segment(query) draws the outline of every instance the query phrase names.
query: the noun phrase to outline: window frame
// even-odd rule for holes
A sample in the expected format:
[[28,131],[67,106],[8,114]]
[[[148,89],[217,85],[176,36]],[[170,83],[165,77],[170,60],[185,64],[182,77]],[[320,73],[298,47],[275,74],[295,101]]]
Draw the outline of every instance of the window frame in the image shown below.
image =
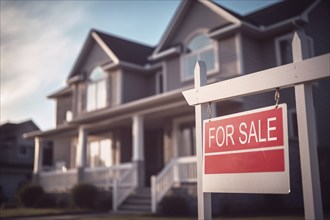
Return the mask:
[[[110,167],[114,165],[113,154],[114,153],[112,148],[113,144],[111,139],[109,138],[104,138],[106,139],[101,139],[95,140],[88,142],[87,151],[87,164],[88,168],[95,168]],[[106,150],[104,143],[105,143],[108,142],[108,149]],[[103,151],[105,151],[110,154],[106,158],[105,155],[106,153]]]
[[[288,40],[290,42],[291,39],[291,43],[292,45],[292,40],[294,36],[294,33],[290,32],[290,33],[279,36],[274,39],[275,49],[276,65],[278,66],[285,65],[282,60],[281,53],[280,42],[284,40]],[[307,36],[308,46],[308,57],[314,57],[314,43],[313,39],[309,36]]]
[[[184,52],[180,58],[180,67],[181,65],[180,71],[180,78],[181,82],[189,81],[190,80],[194,79],[194,73],[190,74],[192,75],[187,75],[185,71],[186,71],[185,67],[185,63],[188,57],[197,55],[197,61],[202,59],[200,58],[202,54],[210,49],[213,53],[214,57],[214,69],[208,70],[207,71],[207,75],[211,75],[216,73],[220,71],[219,58],[218,45],[218,41],[214,40],[215,39],[210,38],[213,42],[207,46],[200,49],[196,51],[193,51],[189,53]],[[191,37],[189,39],[185,44],[185,48],[184,51],[186,51],[187,50],[187,46],[193,39],[199,35],[206,35],[207,37],[207,34],[198,32],[200,33],[195,34]]]
[[155,75],[155,94],[160,94],[164,93],[164,76],[162,71],[158,71]]
[[[92,112],[98,110],[103,109],[109,106],[109,97],[108,90],[109,92],[108,78],[109,78],[106,72],[99,66],[95,66],[90,73],[87,81],[86,90],[86,97],[85,95],[86,100],[86,104],[85,111],[88,112]],[[91,78],[92,73],[97,70],[99,68],[103,71],[104,77],[99,79],[93,80]],[[94,87],[94,102],[92,107],[89,107],[89,90],[93,85]],[[100,99],[98,98],[102,91],[100,93],[100,88],[102,83],[104,83],[104,96],[105,94],[104,100],[101,101],[105,104],[99,107]]]

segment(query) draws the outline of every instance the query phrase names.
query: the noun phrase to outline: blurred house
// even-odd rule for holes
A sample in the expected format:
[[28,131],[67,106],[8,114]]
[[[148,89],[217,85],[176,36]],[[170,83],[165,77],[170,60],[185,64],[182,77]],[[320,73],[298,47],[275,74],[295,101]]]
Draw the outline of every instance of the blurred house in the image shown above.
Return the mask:
[[29,182],[31,180],[34,161],[34,140],[28,140],[23,138],[23,134],[28,132],[39,131],[39,129],[33,121],[29,120],[21,123],[7,123],[0,125],[0,186],[3,194],[8,201],[14,199],[16,191],[25,183]]
[[[49,130],[26,134],[26,138],[34,138],[37,155],[34,166],[35,177],[47,192],[65,192],[78,182],[91,183],[105,190],[112,190],[114,209],[129,210],[151,211],[151,191],[155,209],[165,195],[171,192],[184,194],[188,196],[196,196],[196,161],[194,115],[194,108],[188,106],[180,92],[193,87],[193,68],[198,59],[206,62],[209,83],[220,81],[267,69],[292,62],[291,43],[294,31],[299,30],[307,34],[309,58],[329,53],[330,46],[329,1],[283,1],[245,16],[239,15],[211,1],[198,0],[194,1],[182,1],[159,43],[154,48],[97,30],[91,30],[73,67],[67,78],[67,85],[48,97],[56,101],[56,128]],[[226,195],[220,204],[214,201],[215,211],[223,212],[241,209],[258,210],[273,202],[273,206],[285,204],[293,209],[302,208],[302,197],[295,98],[293,88],[280,89],[281,97],[280,102],[288,104],[288,112],[290,147],[291,191],[289,195],[280,197],[265,195]],[[318,137],[318,147],[322,153],[330,150],[330,135],[330,88],[329,80],[316,82],[314,89]],[[265,106],[274,105],[274,91],[264,94],[229,100],[218,103],[212,103],[212,114],[219,116]],[[45,171],[42,165],[41,150],[49,140],[53,143],[53,170]],[[330,161],[328,156],[321,161]]]

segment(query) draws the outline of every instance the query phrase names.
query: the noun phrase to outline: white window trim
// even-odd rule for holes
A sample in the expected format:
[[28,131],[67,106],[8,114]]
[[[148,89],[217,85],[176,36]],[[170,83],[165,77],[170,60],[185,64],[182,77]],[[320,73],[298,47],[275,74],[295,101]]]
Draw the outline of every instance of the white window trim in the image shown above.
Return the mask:
[[[293,33],[289,33],[278,37],[274,40],[275,47],[276,65],[278,66],[283,65],[282,62],[281,58],[280,45],[280,41],[293,39],[294,34]],[[314,48],[314,43],[313,39],[309,36],[307,36],[309,53],[309,57],[314,57],[315,53]]]
[[[91,82],[89,82],[87,83],[87,87],[86,104],[86,112],[91,112],[106,108],[106,106],[107,108],[109,104],[108,101],[108,93],[106,90],[105,105],[104,107],[97,107],[98,104],[97,103],[98,98],[97,100],[96,96],[97,97],[99,92],[98,91],[98,84],[101,82],[105,82],[106,84],[105,88],[107,89],[107,82],[106,78],[103,79]],[[96,90],[95,96],[96,103],[95,104],[96,106],[92,109],[88,109],[88,87],[93,84],[94,86],[95,84]]]
[[[88,80],[86,82],[86,86],[85,99],[86,103],[84,111],[87,112],[87,113],[96,111],[107,108],[110,105],[109,100],[110,93],[109,90],[109,74],[100,66],[94,66],[90,72],[91,75],[96,68],[100,68],[103,70],[105,77],[101,79],[92,81],[91,81],[88,76]],[[90,85],[94,84],[96,87],[96,92],[95,96],[97,96],[98,92],[98,86],[97,86],[101,81],[105,82],[105,90],[106,88],[105,95],[105,106],[103,107],[97,107],[97,103],[95,103],[95,108],[89,110],[88,107],[88,89]]]
[[280,42],[284,40],[289,40],[293,38],[293,33],[288,33],[290,34],[283,35],[279,37],[275,38],[274,42],[275,44],[275,49],[276,61],[276,65],[278,66],[283,65],[282,63],[280,47]]
[[[181,82],[189,81],[190,80],[194,79],[194,73],[189,77],[184,74],[185,69],[184,68],[184,63],[187,56],[190,56],[196,54],[199,56],[201,53],[210,49],[214,52],[215,62],[215,68],[211,70],[207,71],[207,75],[211,75],[219,72],[220,71],[219,62],[218,43],[218,42],[214,40],[214,42],[207,47],[204,48],[195,52],[192,52],[188,54],[184,54],[181,56],[180,63],[181,68],[180,75]],[[198,58],[197,60],[199,60]]]

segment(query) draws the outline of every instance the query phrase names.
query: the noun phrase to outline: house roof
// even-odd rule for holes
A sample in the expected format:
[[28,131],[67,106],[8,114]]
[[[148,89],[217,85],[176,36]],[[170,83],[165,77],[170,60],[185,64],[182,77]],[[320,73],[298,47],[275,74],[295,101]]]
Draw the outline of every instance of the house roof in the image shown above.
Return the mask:
[[95,30],[94,31],[103,41],[112,52],[116,55],[120,62],[121,61],[125,61],[131,63],[140,65],[144,65],[148,63],[148,56],[153,52],[154,48],[143,44],[131,41],[111,35]]
[[[227,19],[233,23],[239,23],[243,22],[258,28],[266,26],[270,26],[290,19],[301,15],[314,3],[315,3],[319,0],[302,0],[297,3],[296,1],[288,0],[281,1],[270,6],[246,15],[244,16],[240,15],[225,7],[213,1],[209,1],[199,0],[199,2],[210,8],[221,16],[225,17]],[[180,5],[172,19],[167,29],[158,46],[154,52],[153,51],[153,56],[156,57],[156,54],[169,47],[164,45],[167,40],[177,27],[176,25],[183,16],[184,13],[189,13],[186,9],[192,4],[198,1],[183,1]],[[229,24],[226,24],[226,26],[218,27],[213,28],[216,30],[223,28],[226,28]]]
[[40,130],[36,124],[31,120],[26,121],[21,123],[10,123],[10,122],[0,125],[0,140],[4,140],[8,138],[12,138],[16,137],[17,134],[21,134],[23,132],[28,132]]
[[254,12],[242,17],[244,20],[258,26],[267,26],[301,15],[310,5],[317,1],[313,0],[301,0],[298,2],[289,0],[285,0],[260,10]]

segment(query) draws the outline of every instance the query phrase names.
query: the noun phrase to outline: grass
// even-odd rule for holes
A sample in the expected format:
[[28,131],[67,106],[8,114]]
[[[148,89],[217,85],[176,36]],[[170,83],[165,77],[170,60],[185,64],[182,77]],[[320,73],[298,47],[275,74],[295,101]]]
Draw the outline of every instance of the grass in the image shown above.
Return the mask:
[[75,213],[84,212],[84,210],[61,209],[57,209],[51,208],[47,209],[29,208],[13,208],[11,209],[1,209],[0,212],[0,218],[22,217],[35,216],[53,215],[71,213]]
[[[34,217],[39,215],[44,216],[62,214],[67,214],[71,216],[65,219],[68,220],[127,220],[165,220],[169,219],[184,220],[194,220],[198,218],[194,217],[169,217],[150,215],[124,215],[126,214],[120,215],[116,214],[116,215],[109,213],[91,214],[86,214],[86,210],[50,209],[43,209],[21,208],[16,209],[6,209],[0,210],[0,218],[26,217],[31,216],[29,217]],[[301,220],[305,218],[302,216],[263,216],[255,217],[248,216],[250,217],[226,217],[212,218],[215,220],[273,220],[277,219],[288,220]]]
[[[22,208],[17,208],[13,209],[4,209],[0,210],[0,218],[28,217],[42,216],[46,216],[62,214],[68,214],[69,217],[64,218],[67,220],[165,220],[169,219],[184,220],[196,220],[198,217],[168,217],[152,215],[135,215],[121,214],[123,215],[108,213],[89,213],[85,210],[77,209],[44,209]],[[278,220],[276,219],[284,220],[303,220],[305,216],[293,215],[287,216],[249,216],[239,217],[229,216],[212,218],[215,220]],[[326,215],[326,220],[330,220],[329,215]]]

